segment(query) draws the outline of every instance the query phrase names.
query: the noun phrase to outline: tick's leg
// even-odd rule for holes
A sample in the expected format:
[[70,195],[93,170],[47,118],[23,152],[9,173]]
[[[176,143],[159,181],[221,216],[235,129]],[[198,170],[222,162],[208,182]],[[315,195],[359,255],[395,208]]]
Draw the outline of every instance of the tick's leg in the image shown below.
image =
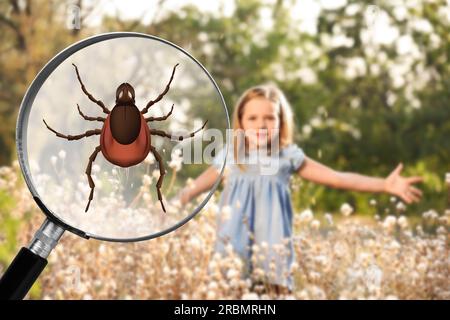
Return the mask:
[[141,114],[143,114],[147,113],[149,108],[154,104],[161,100],[165,94],[169,91],[170,85],[173,79],[176,68],[179,64],[177,63],[173,68],[173,70],[169,81],[164,90],[155,100],[151,100],[151,101],[147,103],[146,107],[141,111]]
[[82,138],[87,137],[94,135],[98,135],[101,134],[101,130],[99,129],[97,129],[89,130],[82,134],[74,135],[65,135],[60,133],[49,127],[45,120],[43,120],[44,123],[49,130],[56,134],[56,136],[62,138],[66,139],[70,141],[73,140],[78,140]]
[[206,120],[202,127],[191,133],[186,135],[181,136],[177,136],[171,133],[167,133],[162,130],[152,129],[150,129],[150,133],[153,135],[156,135],[169,138],[170,139],[181,141],[187,138],[195,137],[194,136],[195,134],[204,128],[208,120]]
[[172,114],[173,110],[174,104],[173,104],[170,111],[167,115],[159,117],[153,117],[145,118],[146,122],[155,121],[161,121],[165,120]]
[[85,120],[90,121],[96,121],[105,122],[106,119],[102,117],[95,117],[87,116],[84,114],[82,112],[78,104],[77,105],[78,111],[79,113]]
[[95,99],[92,94],[89,93],[86,88],[81,79],[78,69],[76,65],[72,63],[72,64],[75,68],[76,74],[82,90],[91,101],[95,103],[101,107],[104,113],[109,114],[110,112],[111,111],[107,108],[106,107],[102,101],[100,100]]
[[90,155],[88,164],[85,172],[87,176],[90,188],[91,189],[88,202],[85,211],[86,212],[88,211],[91,201],[92,201],[94,192],[95,184],[91,176],[92,166],[92,165],[95,160],[98,153],[100,152],[101,148],[100,146],[97,146],[92,154]]
[[159,166],[160,174],[156,187],[159,201],[160,201],[163,211],[166,212],[163,202],[161,191],[161,188],[165,174],[165,170],[163,162],[161,157],[157,151],[153,146],[150,146],[150,148],[154,156],[157,161]]

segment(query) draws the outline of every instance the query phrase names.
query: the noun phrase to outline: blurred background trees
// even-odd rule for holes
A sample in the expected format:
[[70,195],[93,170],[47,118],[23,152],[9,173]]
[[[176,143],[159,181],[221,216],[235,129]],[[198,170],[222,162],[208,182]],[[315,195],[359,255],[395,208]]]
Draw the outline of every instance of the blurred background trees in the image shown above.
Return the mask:
[[[283,89],[295,112],[296,133],[295,140],[309,156],[338,170],[385,176],[401,161],[405,164],[404,175],[424,175],[426,181],[421,187],[425,192],[423,201],[415,206],[418,212],[431,208],[441,210],[445,207],[444,176],[449,169],[450,151],[450,63],[450,4],[446,1],[357,1],[273,0],[223,1],[213,10],[205,9],[212,4],[190,1],[175,5],[170,1],[149,1],[141,14],[129,16],[126,6],[132,7],[144,1],[131,1],[119,5],[119,1],[77,1],[12,0],[0,2],[0,111],[2,122],[0,129],[0,164],[7,165],[16,158],[14,136],[18,108],[28,86],[45,63],[65,47],[81,39],[101,32],[120,31],[137,31],[164,38],[186,49],[208,69],[221,89],[230,112],[242,92],[249,87],[267,81],[274,81]],[[374,197],[380,203],[389,202],[389,197],[334,190],[295,179],[294,184],[301,184],[300,188],[292,188],[293,200],[297,209],[308,207],[334,211],[344,202],[352,204],[359,212],[370,213],[369,200]],[[74,28],[73,18],[77,16],[76,8],[80,8],[80,29]]]

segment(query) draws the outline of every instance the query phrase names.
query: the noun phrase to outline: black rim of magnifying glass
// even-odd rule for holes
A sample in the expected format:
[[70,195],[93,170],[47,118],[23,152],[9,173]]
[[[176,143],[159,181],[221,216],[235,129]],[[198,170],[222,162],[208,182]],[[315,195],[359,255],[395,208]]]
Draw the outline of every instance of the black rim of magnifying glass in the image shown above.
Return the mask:
[[227,120],[227,130],[230,129],[230,123],[229,116],[225,101],[221,92],[215,81],[203,65],[190,54],[182,48],[164,39],[151,35],[133,32],[112,32],[97,35],[84,39],[68,47],[59,53],[48,62],[38,74],[33,81],[27,91],[22,101],[19,112],[16,129],[16,144],[19,163],[26,183],[33,197],[37,204],[47,217],[51,221],[59,225],[65,229],[77,235],[87,239],[91,238],[101,240],[115,242],[130,242],[143,241],[162,236],[175,230],[185,224],[201,211],[217,188],[223,175],[229,148],[228,143],[225,144],[225,159],[221,169],[219,177],[207,196],[202,202],[192,213],[176,224],[162,231],[144,237],[118,239],[99,236],[94,234],[87,233],[70,225],[59,218],[50,210],[45,206],[33,184],[29,167],[27,153],[27,140],[26,142],[28,120],[31,108],[38,91],[49,76],[59,65],[72,55],[82,49],[91,45],[103,41],[117,38],[130,37],[144,38],[158,41],[171,46],[182,52],[203,69],[216,89],[220,97],[222,105],[225,111]]

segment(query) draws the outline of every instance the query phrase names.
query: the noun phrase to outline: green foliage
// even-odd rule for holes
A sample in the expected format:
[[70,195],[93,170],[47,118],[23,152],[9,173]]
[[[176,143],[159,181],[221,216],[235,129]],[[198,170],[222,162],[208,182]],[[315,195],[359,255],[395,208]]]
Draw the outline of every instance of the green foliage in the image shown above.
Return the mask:
[[3,238],[0,244],[0,263],[5,266],[10,263],[16,252],[15,251],[17,247],[17,232],[20,225],[20,219],[14,218],[10,213],[14,205],[13,199],[9,194],[2,190],[0,190],[0,234]]
[[[261,1],[236,1],[233,15],[226,15],[222,12],[209,13],[196,6],[188,5],[176,11],[164,10],[164,4],[157,10],[165,13],[146,26],[138,20],[124,20],[116,16],[104,16],[100,29],[82,25],[81,31],[67,30],[62,17],[65,5],[40,0],[28,11],[26,7],[7,15],[12,10],[9,3],[1,3],[0,13],[21,28],[16,29],[7,25],[1,35],[0,86],[7,89],[0,94],[0,111],[3,123],[0,133],[1,163],[8,164],[14,156],[14,124],[18,106],[26,88],[41,66],[62,48],[86,36],[105,31],[138,31],[162,37],[184,48],[191,53],[209,70],[221,89],[230,113],[242,92],[249,87],[267,81],[275,81],[286,94],[294,110],[296,127],[295,141],[304,149],[307,155],[337,170],[358,172],[366,175],[387,176],[400,161],[405,164],[404,175],[423,175],[426,180],[422,187],[425,197],[414,211],[420,212],[432,208],[443,210],[445,203],[445,194],[442,182],[450,160],[450,111],[450,82],[448,26],[439,9],[447,4],[444,0],[432,2],[420,2],[413,7],[406,0],[401,3],[386,1],[376,2],[381,15],[386,15],[392,27],[396,27],[400,36],[411,36],[420,55],[400,54],[396,48],[396,42],[373,45],[361,35],[369,28],[365,13],[372,1],[348,1],[347,5],[336,9],[321,9],[317,22],[317,33],[313,34],[300,29],[296,11],[305,9],[301,3],[293,10],[294,1],[277,1],[271,5]],[[360,213],[369,208],[368,200],[373,197],[381,201],[389,201],[388,195],[372,195],[335,190],[305,182],[300,190],[292,192],[296,208],[302,208],[312,205],[325,210],[334,210],[343,202],[352,203]],[[363,72],[348,76],[353,59],[363,59]],[[337,36],[347,38],[351,45],[330,45],[330,40]],[[415,27],[414,22],[422,19],[431,25],[431,31],[427,32]],[[406,9],[406,18],[402,19],[395,14],[400,6]],[[403,74],[394,67],[411,60],[406,66],[407,72]],[[91,9],[83,5],[81,14],[87,14]],[[396,83],[395,76],[404,79],[403,85]]]

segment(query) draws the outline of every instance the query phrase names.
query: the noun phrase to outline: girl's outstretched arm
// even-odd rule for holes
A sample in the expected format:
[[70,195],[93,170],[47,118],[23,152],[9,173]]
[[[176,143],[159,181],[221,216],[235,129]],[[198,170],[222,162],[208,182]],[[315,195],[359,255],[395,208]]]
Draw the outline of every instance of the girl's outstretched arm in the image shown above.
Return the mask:
[[422,191],[412,185],[415,183],[422,182],[422,178],[418,176],[412,177],[403,177],[399,175],[404,165],[401,163],[385,178],[366,176],[361,174],[350,172],[342,172],[334,170],[306,156],[304,162],[298,170],[298,172],[301,177],[316,183],[326,185],[332,188],[366,192],[385,192],[400,197],[407,203],[418,202],[422,195]]
[[179,199],[182,205],[184,205],[197,196],[203,192],[207,191],[213,186],[217,179],[219,175],[219,173],[215,167],[211,166],[201,174],[193,181],[192,185],[184,187],[179,194]]

